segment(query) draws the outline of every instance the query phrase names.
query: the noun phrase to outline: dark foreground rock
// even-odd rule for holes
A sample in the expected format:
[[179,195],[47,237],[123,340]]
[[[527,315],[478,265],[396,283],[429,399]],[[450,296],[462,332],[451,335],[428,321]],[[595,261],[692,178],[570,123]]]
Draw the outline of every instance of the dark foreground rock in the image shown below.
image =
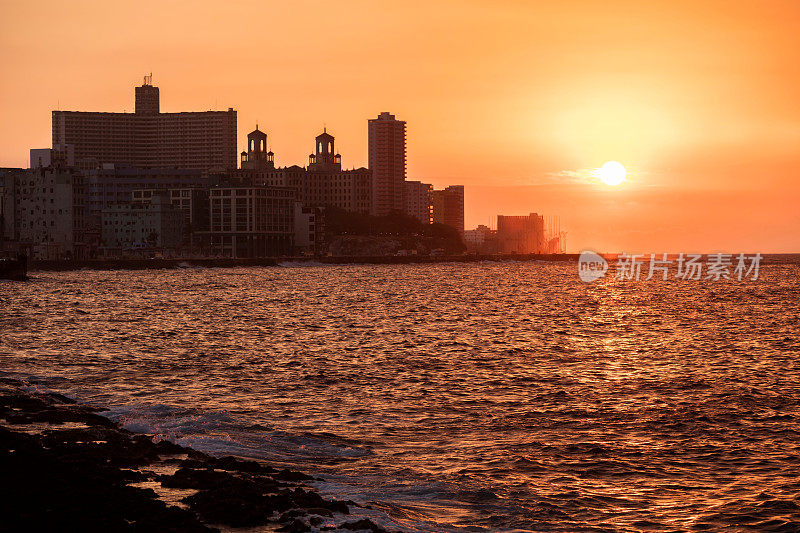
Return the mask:
[[[314,479],[304,474],[230,457],[213,458],[197,451],[164,441],[154,443],[150,437],[131,433],[98,414],[97,410],[56,394],[35,394],[22,391],[20,382],[5,379],[0,382],[0,530],[19,531],[217,531],[216,526],[248,527],[275,524],[285,531],[307,531],[348,512],[352,502],[327,500],[301,483]],[[368,520],[346,522],[340,519],[338,525],[326,525],[323,530],[364,530],[379,532],[384,530]],[[167,495],[170,491],[177,492],[179,501],[171,501]]]

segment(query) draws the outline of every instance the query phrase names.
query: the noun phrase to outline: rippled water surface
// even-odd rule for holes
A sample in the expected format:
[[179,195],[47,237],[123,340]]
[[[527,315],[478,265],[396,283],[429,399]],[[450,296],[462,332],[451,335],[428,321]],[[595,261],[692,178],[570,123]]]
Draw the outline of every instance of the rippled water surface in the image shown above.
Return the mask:
[[215,454],[232,454],[290,465],[327,479],[318,485],[326,494],[370,503],[383,526],[414,531],[575,530],[800,529],[800,264],[792,261],[764,266],[758,282],[600,281],[588,286],[579,281],[574,263],[487,263],[389,266],[364,265],[146,271],[35,273],[29,283],[0,282],[0,352],[3,373],[109,408],[130,430],[152,432]]

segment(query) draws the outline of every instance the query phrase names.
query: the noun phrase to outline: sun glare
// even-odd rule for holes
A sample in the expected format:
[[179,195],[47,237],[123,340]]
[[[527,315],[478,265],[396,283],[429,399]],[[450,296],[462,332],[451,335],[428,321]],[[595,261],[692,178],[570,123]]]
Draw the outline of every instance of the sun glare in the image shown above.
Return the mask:
[[608,161],[594,171],[593,175],[601,180],[605,184],[611,186],[615,186],[620,184],[625,181],[625,178],[627,173],[625,167],[620,163],[616,161]]

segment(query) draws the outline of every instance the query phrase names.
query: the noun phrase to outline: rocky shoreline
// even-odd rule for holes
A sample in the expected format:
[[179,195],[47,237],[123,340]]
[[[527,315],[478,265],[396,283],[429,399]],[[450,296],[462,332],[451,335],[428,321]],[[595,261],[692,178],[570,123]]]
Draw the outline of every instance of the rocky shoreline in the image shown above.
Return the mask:
[[21,381],[0,378],[0,470],[3,481],[0,487],[0,530],[21,531],[127,531],[204,532],[245,528],[249,531],[358,531],[385,532],[382,528],[366,518],[348,520],[351,508],[359,506],[353,501],[326,500],[305,484],[315,479],[302,473],[230,457],[215,458],[195,450],[165,441],[154,442],[149,436],[131,433],[99,414],[103,410],[80,404],[59,394],[28,392]]

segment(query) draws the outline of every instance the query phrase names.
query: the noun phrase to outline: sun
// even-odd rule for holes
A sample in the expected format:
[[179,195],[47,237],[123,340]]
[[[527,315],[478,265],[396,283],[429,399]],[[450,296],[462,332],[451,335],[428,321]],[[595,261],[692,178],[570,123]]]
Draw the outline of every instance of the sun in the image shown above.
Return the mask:
[[602,167],[595,169],[592,174],[594,177],[598,178],[605,184],[611,186],[616,186],[624,182],[627,174],[625,167],[620,163],[616,161],[608,161],[602,165]]

